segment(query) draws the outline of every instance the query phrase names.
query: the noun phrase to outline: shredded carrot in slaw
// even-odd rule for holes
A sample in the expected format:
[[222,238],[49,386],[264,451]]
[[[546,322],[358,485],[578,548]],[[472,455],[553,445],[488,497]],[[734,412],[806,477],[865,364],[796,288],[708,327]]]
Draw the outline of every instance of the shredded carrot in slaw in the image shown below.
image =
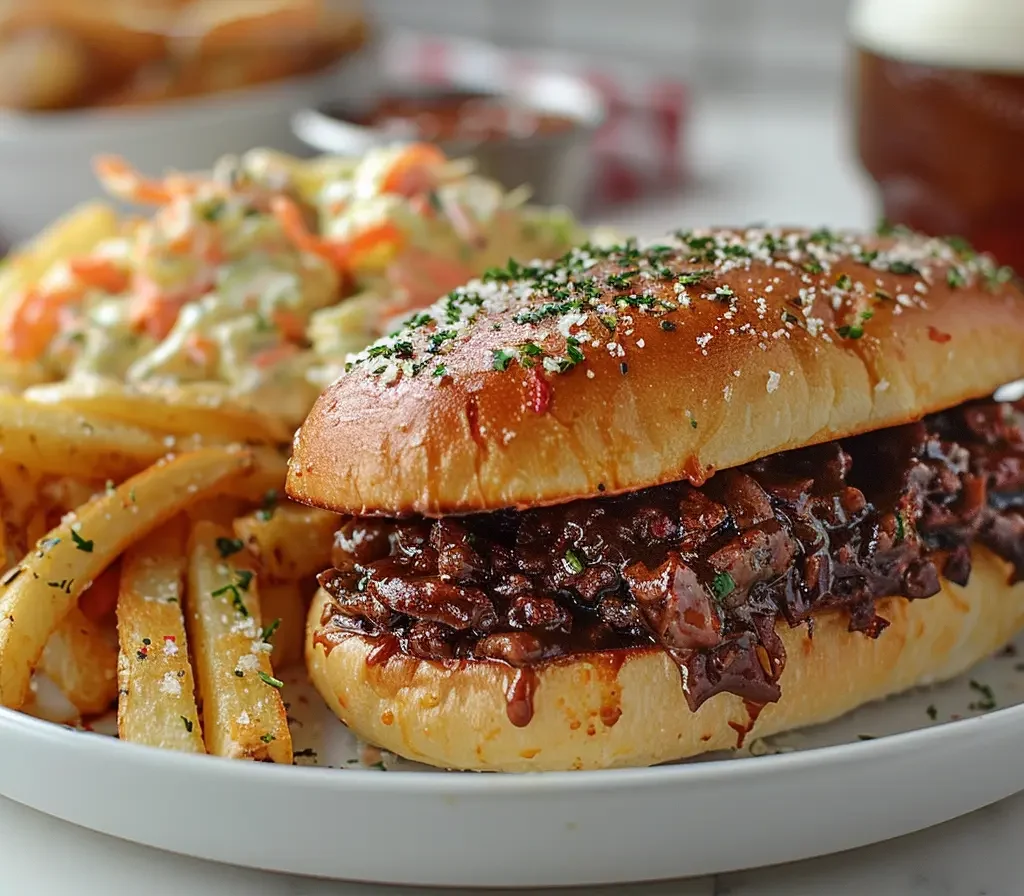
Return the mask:
[[213,359],[216,352],[216,343],[211,339],[196,333],[191,333],[185,340],[183,347],[186,355],[191,362],[201,367],[207,367]]
[[113,294],[117,294],[125,291],[130,283],[130,275],[128,271],[118,265],[112,260],[99,257],[86,256],[69,260],[68,264],[72,274],[78,281],[84,285],[101,289]]
[[279,196],[272,200],[271,209],[287,236],[298,249],[321,256],[329,262],[341,273],[347,274],[377,251],[396,252],[401,246],[404,239],[401,230],[391,222],[383,222],[368,229],[348,240],[327,240],[316,235],[308,229],[297,204],[287,197]]
[[194,193],[198,185],[198,181],[180,175],[169,175],[162,180],[155,180],[144,177],[120,157],[112,155],[101,155],[94,160],[94,170],[101,183],[111,194],[120,198],[142,204],[163,205],[170,203],[177,197]]
[[74,289],[44,291],[30,288],[22,294],[10,314],[4,334],[4,349],[15,359],[25,361],[35,360],[40,357],[60,330],[65,309],[81,300],[81,291]]
[[447,161],[445,154],[433,144],[415,143],[406,147],[396,158],[381,182],[381,193],[395,193],[409,197],[430,191],[437,183],[436,168]]
[[252,364],[259,369],[266,369],[276,365],[299,353],[299,347],[293,343],[285,342],[255,353],[251,357]]
[[300,343],[306,338],[306,326],[301,316],[291,310],[279,309],[272,314],[273,323],[285,338],[291,342]]
[[134,330],[146,333],[156,339],[161,340],[171,331],[178,317],[181,308],[189,299],[188,295],[170,296],[164,293],[151,281],[136,277],[136,292],[129,301],[128,311],[129,323]]

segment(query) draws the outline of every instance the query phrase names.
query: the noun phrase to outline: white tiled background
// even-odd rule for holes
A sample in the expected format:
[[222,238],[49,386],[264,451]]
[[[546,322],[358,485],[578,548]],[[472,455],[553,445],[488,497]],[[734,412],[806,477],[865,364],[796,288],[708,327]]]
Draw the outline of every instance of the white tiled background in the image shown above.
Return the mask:
[[652,70],[685,78],[697,93],[767,93],[776,92],[816,94],[840,92],[847,53],[843,29],[848,0],[366,0],[369,10],[382,25],[482,38],[513,47],[562,49],[604,58],[615,57],[649,66]]

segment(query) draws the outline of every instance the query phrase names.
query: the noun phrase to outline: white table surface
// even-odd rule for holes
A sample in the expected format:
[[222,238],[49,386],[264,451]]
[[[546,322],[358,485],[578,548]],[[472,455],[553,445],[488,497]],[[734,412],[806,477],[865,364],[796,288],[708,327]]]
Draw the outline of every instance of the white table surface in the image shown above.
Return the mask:
[[[805,99],[754,99],[697,108],[690,143],[695,181],[685,196],[652,200],[637,208],[619,210],[606,218],[624,231],[646,234],[707,223],[734,224],[769,222],[840,226],[868,225],[876,217],[870,193],[852,162],[841,103],[809,105]],[[925,896],[1013,896],[1024,891],[1024,849],[1020,848],[1024,819],[1024,794],[934,829],[877,846],[797,864],[697,880],[593,890],[587,892],[703,896],[863,896]],[[0,894],[51,893],[100,894],[142,892],[150,896],[193,894],[228,896],[363,894],[370,896],[440,892],[346,884],[275,875],[207,863],[127,844],[60,822],[0,798]],[[288,824],[270,813],[260,826],[270,837],[275,824]],[[823,825],[843,807],[821,806]],[[879,799],[914,799],[913,793],[879,794]]]
[[[1020,846],[1024,817],[1024,794],[936,828],[884,844],[795,864],[695,880],[591,889],[584,892],[638,896],[854,896],[1019,896],[1024,878],[1024,851]],[[68,824],[0,798],[0,894],[74,894],[78,896],[141,893],[151,896],[421,896],[438,896],[445,891],[353,884],[270,874],[209,863],[131,845]],[[287,825],[287,819],[274,819],[272,814],[258,827],[270,837],[275,823]],[[823,823],[842,807],[822,807]],[[912,793],[898,797],[912,800]]]

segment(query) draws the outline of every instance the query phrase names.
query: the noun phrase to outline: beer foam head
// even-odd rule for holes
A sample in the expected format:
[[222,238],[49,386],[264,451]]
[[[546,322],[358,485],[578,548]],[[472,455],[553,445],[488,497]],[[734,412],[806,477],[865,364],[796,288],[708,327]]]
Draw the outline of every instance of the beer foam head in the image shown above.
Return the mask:
[[850,24],[851,36],[858,45],[877,54],[928,65],[958,67],[994,72],[1024,72],[1024,0],[856,0],[851,11]]

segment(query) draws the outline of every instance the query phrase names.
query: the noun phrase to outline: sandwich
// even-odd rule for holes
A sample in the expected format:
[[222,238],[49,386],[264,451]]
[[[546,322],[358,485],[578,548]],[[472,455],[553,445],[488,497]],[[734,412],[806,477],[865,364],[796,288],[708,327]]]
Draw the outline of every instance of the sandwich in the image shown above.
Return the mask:
[[358,355],[320,398],[295,438],[287,489],[294,499],[342,514],[332,558],[308,617],[307,662],[312,680],[333,711],[360,737],[410,759],[452,769],[523,771],[651,765],[738,746],[748,739],[824,722],[867,702],[958,674],[1005,644],[1024,624],[1024,402],[997,401],[998,389],[1024,376],[1024,294],[1013,273],[959,241],[932,239],[896,227],[867,233],[760,229],[682,231],[652,243],[580,248],[552,263],[510,264],[458,289]]

